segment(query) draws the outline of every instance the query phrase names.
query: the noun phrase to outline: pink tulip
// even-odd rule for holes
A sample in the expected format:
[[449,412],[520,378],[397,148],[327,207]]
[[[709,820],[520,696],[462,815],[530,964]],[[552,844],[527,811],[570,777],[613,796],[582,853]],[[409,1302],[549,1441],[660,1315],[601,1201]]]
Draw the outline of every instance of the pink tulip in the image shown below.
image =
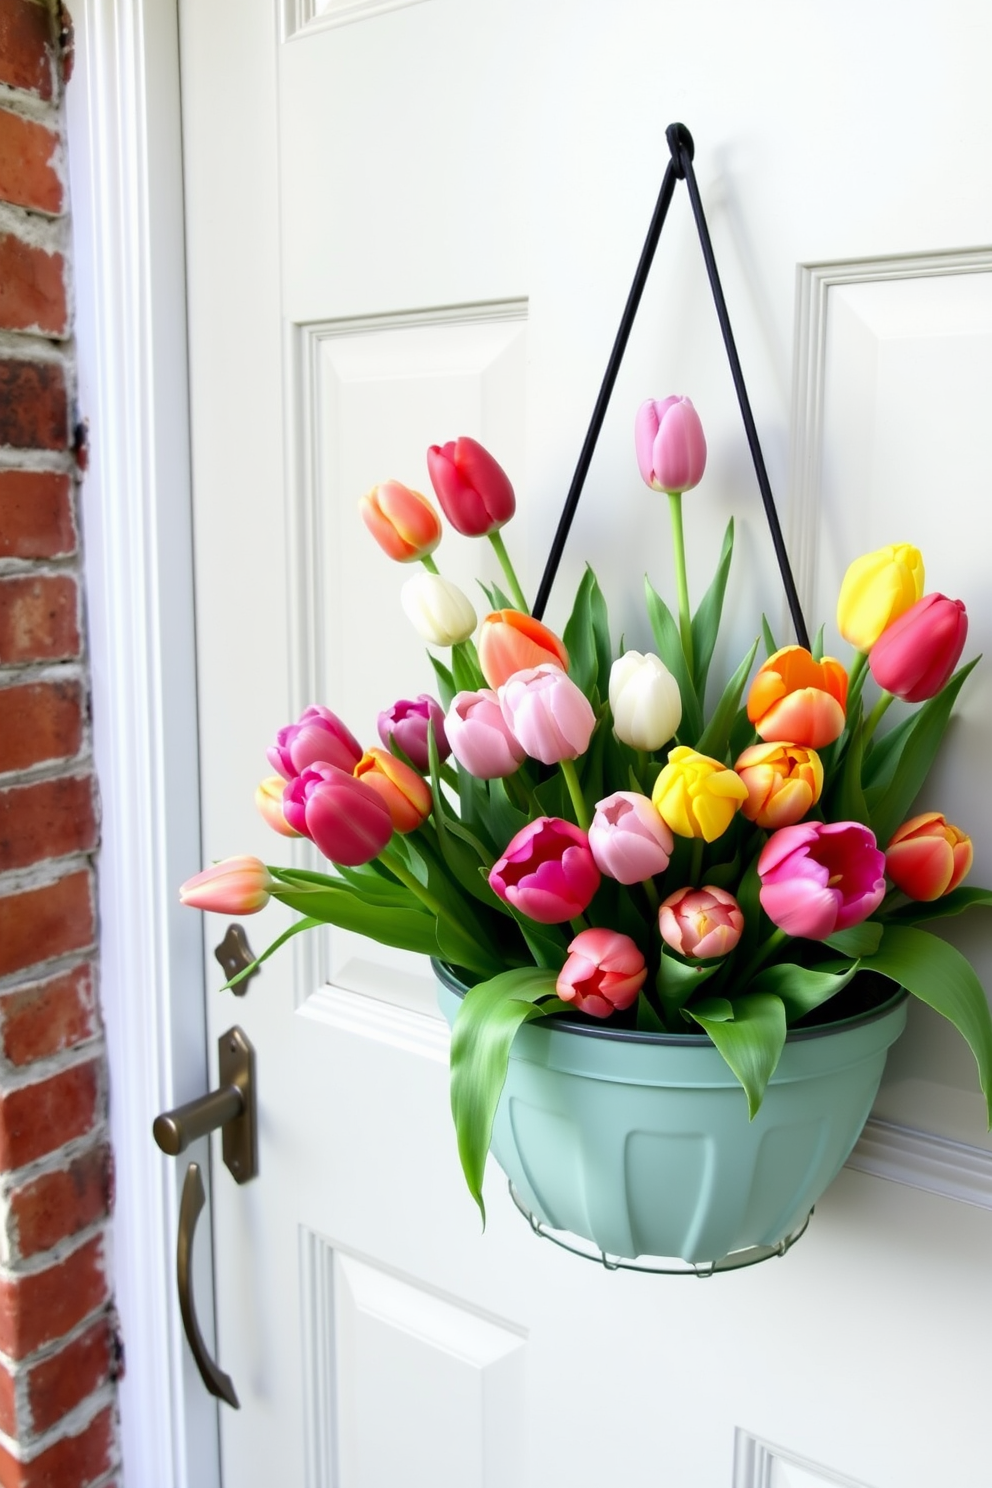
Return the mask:
[[689,398],[673,395],[661,401],[647,400],[640,406],[635,419],[635,451],[640,472],[645,482],[655,490],[677,493],[690,489],[698,484],[705,470],[706,444],[701,423]]
[[569,956],[557,979],[556,990],[562,1000],[574,1003],[581,1012],[600,1018],[609,1017],[613,1012],[627,1008],[635,999],[647,976],[647,970],[644,957],[634,941],[624,934],[605,928],[590,928],[579,933],[569,945]]
[[255,792],[255,804],[265,821],[273,830],[287,837],[296,837],[300,835],[286,820],[283,809],[283,799],[286,782],[281,775],[271,775],[261,781]]
[[959,600],[950,600],[938,592],[921,598],[885,629],[868,654],[872,674],[879,686],[906,702],[917,703],[935,696],[949,680],[961,655],[967,635],[968,621],[964,604]]
[[180,887],[180,901],[185,905],[225,915],[245,915],[255,913],[265,907],[276,884],[265,865],[257,857],[242,855],[224,859],[190,878]]
[[389,810],[377,792],[351,774],[330,765],[319,763],[306,769],[287,785],[284,796],[284,813],[289,824],[312,840],[326,858],[346,866],[357,866],[370,861],[380,853],[390,840],[393,828]]
[[659,909],[659,928],[663,940],[680,955],[693,960],[703,960],[725,955],[735,947],[743,931],[744,918],[736,899],[729,893],[712,885],[697,889],[687,886],[665,899]]
[[502,468],[488,451],[474,439],[465,436],[441,446],[431,446],[427,453],[428,470],[436,494],[447,519],[456,530],[466,536],[484,536],[504,525],[515,513],[515,497],[511,483]]
[[498,896],[528,917],[540,923],[558,923],[571,919],[584,912],[598,889],[601,880],[590,850],[586,833],[566,820],[540,816],[516,834],[489,873],[489,883]]
[[674,843],[673,835],[648,798],[635,792],[619,791],[598,802],[588,835],[590,848],[597,866],[602,873],[623,884],[630,884],[647,879],[667,869]]
[[428,730],[432,725],[439,761],[444,761],[451,752],[445,731],[443,709],[431,695],[421,694],[414,700],[401,700],[378,715],[377,728],[383,746],[389,749],[394,742],[403,752],[415,768],[425,774],[429,771]]
[[529,756],[549,765],[565,759],[573,760],[586,751],[596,724],[595,712],[582,691],[558,666],[547,663],[513,674],[499,689],[500,706],[507,726]]
[[890,841],[886,854],[886,870],[891,880],[903,893],[918,901],[929,902],[940,898],[958,886],[971,868],[973,860],[973,846],[970,836],[948,823],[942,814],[931,812],[916,816],[902,825]]
[[761,905],[772,922],[790,935],[818,940],[862,922],[878,907],[885,895],[885,858],[869,828],[857,822],[806,822],[782,828],[771,836],[758,859]]
[[318,762],[332,765],[350,774],[362,755],[361,746],[344,724],[331,710],[320,705],[310,705],[303,713],[298,721],[279,730],[276,744],[267,751],[267,759],[285,780],[291,780],[307,767]]
[[445,719],[445,728],[453,756],[469,774],[479,779],[503,778],[515,773],[526,756],[524,750],[507,727],[496,693],[488,689],[465,691],[455,695]]

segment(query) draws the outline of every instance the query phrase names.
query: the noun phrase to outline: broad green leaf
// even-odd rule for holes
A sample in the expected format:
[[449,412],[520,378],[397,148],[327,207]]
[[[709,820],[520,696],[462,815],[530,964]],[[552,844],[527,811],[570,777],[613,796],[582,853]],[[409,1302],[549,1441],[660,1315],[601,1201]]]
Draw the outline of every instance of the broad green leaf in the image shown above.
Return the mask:
[[934,901],[914,901],[895,910],[888,917],[889,921],[914,924],[924,921],[955,916],[975,906],[992,907],[992,891],[977,887],[960,887]]
[[445,868],[438,851],[430,841],[425,829],[421,828],[416,835],[410,834],[401,839],[410,870],[444,911],[437,918],[437,939],[444,958],[477,974],[492,975],[505,962],[490,917],[479,911],[475,903],[462,892]]
[[728,862],[714,865],[706,868],[706,884],[712,886],[729,890],[735,889],[740,877],[740,853],[735,853],[733,859]]
[[847,747],[839,773],[834,779],[825,808],[825,814],[828,820],[868,823],[868,809],[862,786],[863,728],[860,718],[855,725]]
[[[516,921],[529,951],[538,967],[558,973],[567,960],[566,933],[556,925],[543,925],[530,919],[512,906],[507,905],[511,916]],[[568,938],[572,935],[569,929]]]
[[761,881],[757,869],[760,852],[756,852],[741,879],[736,894],[737,901],[744,917],[744,929],[737,950],[737,957],[749,958],[761,937],[762,923],[762,912],[760,902]]
[[773,635],[766,616],[762,613],[762,635],[766,651],[766,658],[770,657],[780,649]]
[[490,829],[498,855],[502,856],[505,849],[514,836],[528,824],[530,817],[515,806],[510,799],[503,779],[494,779],[489,784],[489,805],[488,812]]
[[358,868],[350,868],[337,864],[334,875],[306,870],[269,867],[270,873],[281,882],[291,887],[307,889],[317,887],[342,888],[348,886],[355,889],[372,902],[399,905],[403,907],[422,908],[408,889],[393,878],[375,870],[372,863]]
[[726,587],[732,559],[734,540],[734,523],[732,518],[727,526],[715,575],[691,622],[693,649],[695,682],[697,694],[701,699],[705,697],[706,681],[720,625]]
[[718,964],[694,965],[679,960],[663,951],[659,959],[659,967],[655,983],[658,997],[667,1018],[673,1019],[675,1015],[694,994],[719,968]]
[[437,955],[439,950],[434,917],[423,910],[367,902],[360,897],[360,893],[343,884],[335,887],[280,887],[273,891],[273,896],[297,911],[310,918],[362,934],[381,943],[427,955]]
[[863,770],[863,781],[869,801],[879,798],[882,792],[891,782],[907,737],[915,725],[917,714],[911,714],[883,735],[874,737],[865,755]]
[[811,969],[783,962],[761,970],[752,982],[750,992],[772,994],[781,999],[789,1022],[794,1022],[825,1002],[846,987],[859,968],[860,963],[856,960],[844,972],[836,973]]
[[683,714],[678,734],[680,741],[694,745],[703,728],[701,707],[694,688],[684,654],[677,624],[663,600],[652,587],[649,579],[645,576],[645,600],[658,654],[677,682],[682,700]]
[[438,658],[428,651],[429,658],[437,680],[440,701],[446,712],[457,690],[450,669]]
[[[732,1021],[734,1017],[734,1004],[728,999],[721,997],[711,997],[701,1000],[696,1006],[696,1011],[702,1016],[717,1022],[723,1022]],[[687,1019],[691,1016],[687,1009],[683,1009],[683,1014]]]
[[696,746],[699,752],[721,760],[725,759],[731,732],[738,715],[741,697],[757,651],[758,643],[757,638],[752,647],[730,680],[708,724],[701,735]]
[[486,684],[478,663],[477,653],[471,640],[467,640],[451,646],[452,677],[456,692],[467,691],[474,691],[484,688]]
[[992,1128],[992,1020],[986,995],[970,963],[956,948],[929,932],[908,926],[886,925],[878,952],[863,960],[863,968],[877,971],[891,978],[951,1021],[968,1043],[976,1059],[981,1087],[986,1098],[989,1124]]
[[879,922],[869,919],[849,928],[834,933],[825,939],[824,943],[840,954],[856,958],[873,954],[879,946],[884,928]]
[[708,1015],[697,1006],[685,1009],[707,1033],[741,1084],[747,1097],[749,1118],[753,1120],[760,1107],[767,1084],[778,1063],[786,1038],[786,1010],[780,998],[771,994],[749,993],[733,1001],[733,1020],[726,1020],[719,1016]]
[[573,608],[562,637],[569,656],[569,676],[587,696],[593,686],[597,686],[602,696],[606,695],[612,658],[606,605],[593,570],[587,565],[579,586]]
[[505,914],[507,908],[488,884],[488,877],[478,874],[479,867],[490,869],[494,860],[472,834],[449,812],[440,783],[440,765],[433,728],[428,731],[428,750],[432,791],[434,804],[432,816],[437,833],[438,847],[445,866],[456,882],[464,886],[468,893],[495,912]]
[[638,995],[637,1006],[637,1029],[642,1032],[659,1033],[669,1032],[645,993],[641,991]]
[[308,917],[296,922],[280,935],[249,965],[238,972],[221,987],[221,991],[234,988],[243,980],[249,976],[268,959],[285,943],[292,937],[300,932],[314,928],[324,922],[316,918]]

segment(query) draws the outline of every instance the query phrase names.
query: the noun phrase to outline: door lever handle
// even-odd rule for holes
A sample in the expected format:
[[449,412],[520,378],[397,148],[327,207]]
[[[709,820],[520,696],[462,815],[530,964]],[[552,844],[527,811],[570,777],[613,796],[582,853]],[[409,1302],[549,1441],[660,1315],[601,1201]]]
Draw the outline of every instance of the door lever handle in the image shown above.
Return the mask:
[[242,1184],[257,1176],[258,1171],[254,1049],[241,1027],[235,1026],[219,1037],[218,1044],[219,1088],[156,1117],[153,1124],[153,1137],[162,1151],[171,1156],[179,1156],[194,1140],[220,1128],[223,1160],[237,1182]]
[[203,1340],[194,1305],[192,1273],[192,1254],[197,1220],[205,1204],[205,1196],[199,1165],[194,1162],[188,1166],[181,1198],[177,1250],[177,1278],[180,1307],[185,1334],[204,1384],[211,1394],[238,1410],[240,1405],[232,1380],[212,1359]]

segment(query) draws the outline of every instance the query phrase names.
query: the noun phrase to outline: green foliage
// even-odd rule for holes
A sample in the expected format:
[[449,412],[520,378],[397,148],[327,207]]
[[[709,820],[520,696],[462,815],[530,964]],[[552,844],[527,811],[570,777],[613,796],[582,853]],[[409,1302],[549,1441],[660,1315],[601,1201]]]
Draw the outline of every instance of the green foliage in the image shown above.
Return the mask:
[[779,963],[760,971],[750,986],[751,992],[770,994],[781,1000],[789,1022],[795,1022],[837,994],[852,980],[861,963],[857,959],[842,971],[813,970],[791,963]]
[[754,992],[735,999],[732,1004],[722,998],[703,1002],[685,1009],[689,1016],[705,1030],[741,1084],[747,1097],[749,1118],[753,1120],[760,1107],[767,1084],[778,1063],[786,1039],[786,1009],[780,997],[769,993]]
[[569,656],[569,675],[587,696],[595,687],[601,697],[607,697],[612,658],[607,607],[593,570],[587,565],[579,586],[573,608],[562,637]]
[[703,729],[702,713],[684,653],[677,623],[663,600],[655,591],[646,576],[645,581],[645,599],[650,623],[659,656],[678,683],[683,705],[682,722],[678,732],[678,742],[694,746]]
[[727,526],[715,575],[691,622],[695,689],[700,700],[704,700],[709,669],[721,622],[724,599],[733,554],[734,536],[734,523],[732,518]]

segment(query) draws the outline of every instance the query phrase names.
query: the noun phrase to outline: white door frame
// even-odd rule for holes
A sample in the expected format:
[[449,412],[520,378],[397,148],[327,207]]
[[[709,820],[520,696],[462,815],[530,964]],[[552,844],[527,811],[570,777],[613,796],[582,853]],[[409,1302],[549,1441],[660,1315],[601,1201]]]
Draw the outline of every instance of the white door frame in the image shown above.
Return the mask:
[[[178,1193],[186,1162],[162,1158],[151,1141],[154,1114],[207,1089],[201,917],[180,909],[178,883],[201,866],[189,456],[182,148],[176,0],[79,0],[73,5],[77,66],[67,91],[80,412],[91,421],[91,467],[81,487],[88,633],[93,682],[94,750],[102,801],[102,846],[98,865],[102,1002],[109,1051],[111,1132],[116,1161],[118,1202],[114,1222],[114,1281],[128,1365],[120,1396],[126,1482],[146,1488],[220,1488],[217,1407],[200,1382],[181,1334],[174,1281]],[[212,1269],[208,1234],[196,1241],[197,1303],[205,1334],[212,1336]],[[208,1162],[205,1142],[196,1157]]]

